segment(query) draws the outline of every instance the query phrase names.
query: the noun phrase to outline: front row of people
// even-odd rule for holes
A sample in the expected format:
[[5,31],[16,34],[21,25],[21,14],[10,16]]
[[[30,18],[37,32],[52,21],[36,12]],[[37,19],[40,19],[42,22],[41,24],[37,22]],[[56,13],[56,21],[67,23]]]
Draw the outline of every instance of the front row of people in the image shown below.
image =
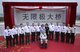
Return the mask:
[[25,26],[24,27],[21,23],[20,27],[15,27],[14,25],[12,29],[8,28],[10,27],[8,25],[4,31],[4,37],[6,40],[6,47],[8,47],[9,46],[9,42],[10,42],[10,46],[13,46],[18,45],[20,41],[20,46],[22,43],[23,45],[25,41],[26,44],[30,44],[30,40],[32,43],[36,41],[34,40],[40,41],[40,47],[43,48],[47,48],[47,42],[48,40],[52,40],[56,39],[54,40],[59,41],[59,36],[61,36],[61,42],[64,42],[66,39],[66,43],[69,43],[71,39],[71,43],[74,43],[75,39],[75,27],[73,26],[74,27],[70,27],[69,23],[68,26],[64,26],[63,24],[63,26],[55,25],[55,26],[51,23],[50,25],[46,24],[44,25],[43,23],[40,27],[39,23],[38,25],[34,25],[34,24],[33,22],[32,26],[28,26],[30,25],[28,24]]

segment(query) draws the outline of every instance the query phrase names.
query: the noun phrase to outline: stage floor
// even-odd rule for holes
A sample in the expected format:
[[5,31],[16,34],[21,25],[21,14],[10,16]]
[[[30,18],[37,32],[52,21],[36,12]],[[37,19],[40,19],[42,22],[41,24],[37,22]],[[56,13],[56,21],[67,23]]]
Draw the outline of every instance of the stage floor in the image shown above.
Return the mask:
[[6,48],[5,42],[6,43],[3,37],[1,35],[0,38],[0,52],[80,52],[80,35],[76,35],[75,42],[74,44],[70,44],[69,42],[69,44],[64,42],[65,43],[59,42],[61,41],[57,42],[54,40],[49,40],[48,43],[48,48],[46,49],[41,49],[39,45],[39,42],[31,43],[29,44],[31,45],[25,45],[27,44],[22,45],[18,45],[13,47]]

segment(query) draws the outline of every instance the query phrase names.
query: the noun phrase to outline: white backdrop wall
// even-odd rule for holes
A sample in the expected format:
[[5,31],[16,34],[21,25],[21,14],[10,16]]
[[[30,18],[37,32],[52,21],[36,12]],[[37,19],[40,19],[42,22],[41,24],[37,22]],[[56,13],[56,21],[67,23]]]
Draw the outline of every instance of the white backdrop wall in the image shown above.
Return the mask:
[[62,22],[66,23],[66,9],[58,10],[51,10],[41,9],[43,10],[38,9],[25,11],[24,10],[14,9],[14,13],[15,25],[20,25],[22,22],[23,24],[30,23],[28,24],[37,23],[52,23],[50,22],[57,23],[55,22],[62,23]]

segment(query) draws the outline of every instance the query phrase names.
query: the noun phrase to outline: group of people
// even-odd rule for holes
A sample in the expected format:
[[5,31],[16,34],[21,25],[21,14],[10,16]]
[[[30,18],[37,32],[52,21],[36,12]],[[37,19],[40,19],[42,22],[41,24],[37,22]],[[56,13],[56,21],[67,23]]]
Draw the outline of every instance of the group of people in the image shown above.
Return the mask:
[[50,40],[54,40],[58,42],[60,38],[61,42],[71,43],[70,42],[74,44],[75,38],[75,28],[74,24],[71,28],[69,24],[67,26],[63,25],[59,25],[57,24],[55,25],[51,23],[49,24],[45,23],[47,24],[41,24],[40,26],[39,22],[36,26],[33,22],[32,25],[30,25],[27,23],[24,27],[21,23],[20,26],[13,26],[13,27],[11,30],[8,25],[4,31],[4,37],[6,40],[6,46],[8,49],[9,43],[10,41],[10,46],[14,46],[20,44],[21,45],[25,43],[28,44],[30,44],[30,42],[34,43],[36,41],[40,41],[40,47],[43,48],[47,48],[47,41]]

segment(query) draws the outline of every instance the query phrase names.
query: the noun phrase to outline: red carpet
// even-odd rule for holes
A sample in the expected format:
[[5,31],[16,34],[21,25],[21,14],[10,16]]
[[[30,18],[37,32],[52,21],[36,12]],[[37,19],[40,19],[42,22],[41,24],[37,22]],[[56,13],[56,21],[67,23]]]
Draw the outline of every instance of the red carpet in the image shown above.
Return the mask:
[[42,49],[39,47],[39,43],[35,42],[36,43],[31,43],[30,45],[26,45],[26,44],[19,46],[21,45],[14,46],[16,47],[12,47],[6,48],[5,45],[6,47],[5,42],[3,37],[0,37],[0,52],[80,52],[80,36],[76,36],[76,40],[74,44],[69,44],[63,43],[59,41],[59,42],[52,41],[48,41],[48,48],[46,49]]

